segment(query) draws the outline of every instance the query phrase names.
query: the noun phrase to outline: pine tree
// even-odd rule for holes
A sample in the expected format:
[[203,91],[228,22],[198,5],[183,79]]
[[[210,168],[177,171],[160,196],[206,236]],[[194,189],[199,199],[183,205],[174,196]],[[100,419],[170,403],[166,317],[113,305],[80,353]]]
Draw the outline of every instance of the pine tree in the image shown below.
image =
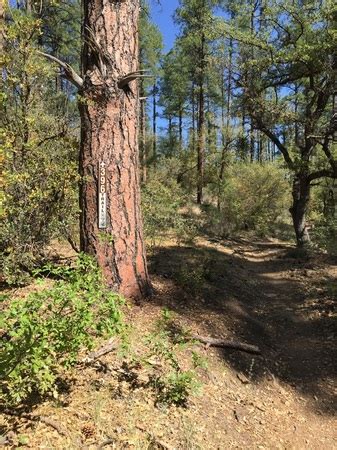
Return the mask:
[[140,297],[149,294],[149,285],[140,208],[140,198],[138,148],[138,87],[135,80],[142,77],[143,72],[139,70],[138,61],[139,54],[138,43],[139,2],[129,0],[119,1],[103,4],[95,0],[83,0],[83,41],[81,63],[82,72],[79,76],[70,65],[54,56],[43,54],[48,58],[59,65],[63,71],[64,76],[76,86],[79,92],[79,102],[81,122],[80,169],[80,207],[81,211],[80,230],[81,250],[95,256],[108,284],[115,290],[127,296]]
[[[144,184],[147,180],[147,167],[150,161],[156,163],[156,150],[157,138],[156,134],[157,104],[157,79],[160,74],[160,64],[163,46],[162,36],[157,26],[151,21],[150,8],[145,0],[141,6],[140,25],[140,33],[139,54],[140,68],[149,71],[149,77],[140,79],[140,146],[141,168],[141,177]],[[147,139],[148,132],[147,130],[149,117],[147,103],[147,99],[152,96],[152,134],[151,139]],[[149,145],[152,141],[152,158],[149,154]]]

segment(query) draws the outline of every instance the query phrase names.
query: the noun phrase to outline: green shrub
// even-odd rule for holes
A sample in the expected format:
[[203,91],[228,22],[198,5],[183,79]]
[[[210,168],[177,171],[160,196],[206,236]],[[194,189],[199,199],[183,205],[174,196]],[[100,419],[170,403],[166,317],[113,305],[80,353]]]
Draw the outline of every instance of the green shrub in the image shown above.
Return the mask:
[[197,379],[197,375],[194,369],[199,366],[199,359],[194,351],[192,355],[191,369],[187,370],[182,369],[178,359],[177,348],[183,348],[186,344],[186,334],[182,332],[177,335],[177,330],[174,325],[170,311],[163,309],[161,318],[157,323],[154,332],[150,334],[146,337],[146,342],[148,349],[148,353],[144,359],[145,362],[151,358],[155,357],[158,362],[157,368],[150,378],[150,383],[155,390],[157,403],[164,404],[182,406],[186,406],[190,396],[197,391],[200,385]]
[[153,175],[148,183],[143,187],[142,194],[142,208],[144,219],[145,234],[153,246],[165,236],[172,235],[180,242],[192,240],[196,233],[196,229],[192,221],[181,213],[181,208],[186,204],[187,196],[178,184],[173,179],[166,179],[164,183],[161,172]]
[[175,370],[166,376],[158,378],[155,383],[157,392],[157,403],[172,404],[179,406],[186,406],[188,399],[193,392],[196,392],[200,385],[196,380],[196,375],[194,371],[179,371]]
[[25,300],[20,299],[12,301],[8,309],[2,312],[0,319],[0,328],[6,331],[0,351],[0,397],[3,402],[10,404],[18,404],[33,395],[57,395],[57,379],[63,371],[76,363],[79,351],[84,348],[92,348],[96,337],[110,335],[116,333],[123,333],[124,328],[121,310],[122,299],[104,286],[101,274],[93,260],[83,253],[78,259],[75,269],[46,267],[43,271],[61,278],[50,288],[45,288],[40,291],[31,293]]
[[278,220],[288,219],[289,214],[288,210],[290,203],[290,186],[284,170],[271,164],[248,163],[236,163],[227,170],[224,179],[219,198],[220,210],[210,208],[209,213],[208,227],[214,230],[218,234],[226,236],[236,231],[243,230],[254,230],[262,236],[273,232],[275,224]]
[[311,191],[310,209],[308,217],[312,227],[310,234],[314,245],[327,251],[330,255],[337,256],[337,200],[336,202],[337,191],[332,181],[328,181],[323,185]]
[[2,223],[0,235],[1,268],[7,282],[12,284],[25,283],[32,269],[41,263],[46,246],[52,238],[68,237],[77,225],[78,211],[78,142],[76,126],[76,120],[78,116],[76,101],[68,100],[65,93],[54,94],[51,88],[54,84],[55,76],[54,69],[35,50],[36,42],[41,34],[40,28],[41,22],[26,15],[18,9],[12,9],[13,20],[6,21],[6,50],[2,61],[6,67],[6,77],[3,77],[2,90],[0,97],[0,158],[2,165],[2,188],[0,215]]

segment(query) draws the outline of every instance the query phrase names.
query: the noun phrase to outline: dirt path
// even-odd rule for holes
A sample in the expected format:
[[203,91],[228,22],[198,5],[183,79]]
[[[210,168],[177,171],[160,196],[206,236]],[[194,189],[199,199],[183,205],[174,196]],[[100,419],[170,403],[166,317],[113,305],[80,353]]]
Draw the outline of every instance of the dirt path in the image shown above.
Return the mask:
[[263,337],[255,334],[251,337],[259,340],[262,347],[269,343],[271,350],[265,349],[268,366],[277,376],[303,393],[308,394],[314,401],[312,406],[319,411],[332,414],[337,412],[337,387],[336,383],[337,373],[337,333],[336,315],[337,309],[337,268],[323,259],[315,258],[304,260],[287,257],[289,250],[284,246],[267,242],[261,242],[253,245],[246,243],[239,249],[242,259],[242,282],[246,271],[246,282],[254,291],[253,295],[246,295],[245,291],[239,294],[240,301],[249,311],[250,317],[260,323],[263,329]]
[[[246,342],[259,345],[264,357],[254,359],[250,356],[228,351],[220,352],[226,363],[238,373],[242,373],[257,387],[265,386],[259,396],[274,400],[274,409],[270,410],[267,422],[276,434],[275,441],[270,435],[264,442],[269,449],[287,434],[292,426],[302,430],[288,439],[289,448],[301,448],[310,444],[308,448],[337,448],[337,431],[335,418],[337,410],[337,268],[327,257],[297,258],[290,246],[274,241],[257,241],[253,243],[246,240],[215,242],[200,240],[197,248],[163,248],[153,256],[153,270],[162,277],[176,279],[182,287],[171,294],[167,306],[173,309],[193,328],[203,334],[227,337],[239,337]],[[207,282],[191,296],[194,287],[181,279],[185,269],[192,279],[198,275],[201,267]],[[279,418],[278,411],[284,411],[283,400],[289,405],[289,400],[280,399],[284,395],[293,398],[283,425],[274,422]],[[158,296],[159,303],[163,304],[163,296]],[[256,445],[257,440],[247,442]]]

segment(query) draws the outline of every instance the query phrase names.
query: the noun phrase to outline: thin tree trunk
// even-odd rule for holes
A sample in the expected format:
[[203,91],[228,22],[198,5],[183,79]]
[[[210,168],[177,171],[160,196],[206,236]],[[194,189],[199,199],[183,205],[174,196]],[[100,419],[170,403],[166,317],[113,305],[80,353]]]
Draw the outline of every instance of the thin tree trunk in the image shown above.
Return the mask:
[[146,141],[146,103],[145,99],[144,99],[140,101],[140,120],[141,134],[140,132],[141,140],[141,147],[140,151],[141,161],[141,181],[145,184],[147,180],[147,164]]
[[295,120],[294,129],[295,139],[295,143],[298,147],[300,145],[299,138],[299,127],[297,114],[298,112],[298,97],[297,99],[298,91],[298,86],[295,82],[295,87],[294,92],[295,100],[294,104],[295,108]]
[[[95,256],[107,282],[113,289],[129,297],[140,297],[148,294],[150,287],[147,269],[140,208],[137,114],[138,92],[135,80],[122,85],[119,81],[127,74],[137,70],[138,50],[138,28],[139,2],[132,0],[105,2],[98,0],[83,0],[84,11],[82,63],[82,71],[84,81],[79,104],[81,121],[80,173],[81,177],[80,192],[80,205],[81,213],[80,230],[81,250]],[[104,214],[104,203],[99,204],[99,167],[106,172],[106,227],[98,224],[98,207],[102,208]]]
[[195,88],[195,84],[193,80],[192,83],[192,152],[194,155],[195,147],[195,135],[196,125],[195,125],[197,120],[196,115],[196,101]]
[[259,130],[258,132],[258,138],[259,156],[259,162],[262,163],[266,160],[265,159],[263,136],[261,132]]
[[255,143],[254,134],[254,130],[253,125],[251,120],[250,131],[250,161],[253,162],[254,162],[255,150]]
[[180,152],[182,150],[183,142],[183,120],[182,115],[183,117],[182,109],[180,109],[179,112],[179,125],[178,123],[179,129],[179,148]]
[[[231,82],[232,74],[232,67],[233,45],[233,41],[231,37],[229,40],[229,56],[228,77],[228,81],[226,95],[226,122],[224,119],[224,94],[225,96],[224,87],[224,75],[222,81],[222,129],[223,127],[222,136],[222,151],[220,167],[219,175],[220,183],[223,181],[225,167],[225,163],[226,155],[228,149],[229,143],[229,134],[231,114],[231,90],[232,86]],[[220,209],[219,200],[218,201],[218,209]]]
[[292,216],[296,237],[298,247],[302,247],[306,245],[310,242],[310,238],[307,227],[306,220],[306,214],[310,197],[310,183],[305,176],[301,175],[296,175],[293,182],[293,188],[292,192],[293,202],[290,212]]
[[168,119],[168,127],[169,143],[170,149],[169,151],[171,155],[173,154],[172,150],[173,146],[173,132],[172,116],[169,116]]
[[[337,93],[336,91],[333,95],[333,106],[332,110],[333,122],[335,125],[335,127],[333,135],[333,142],[337,142],[337,104]],[[336,63],[335,65],[337,66],[337,61]],[[337,56],[336,55],[336,60],[337,60]]]
[[199,103],[199,111],[198,130],[197,153],[197,173],[198,177],[197,182],[197,203],[201,204],[203,200],[203,195],[204,173],[204,157],[205,135],[205,127],[204,120],[205,122],[204,105],[204,90],[203,83],[200,84]]
[[198,111],[198,130],[197,153],[197,203],[202,205],[203,197],[204,173],[205,142],[205,128],[204,91],[204,53],[205,37],[206,36],[202,35],[202,40],[200,56],[201,58],[201,70],[199,82],[199,88]]
[[154,83],[153,88],[153,118],[152,116],[153,122],[152,126],[153,136],[153,156],[154,166],[156,166],[157,156],[157,134],[156,130],[157,126],[156,117],[157,119],[157,113],[156,96],[157,90],[156,83]]

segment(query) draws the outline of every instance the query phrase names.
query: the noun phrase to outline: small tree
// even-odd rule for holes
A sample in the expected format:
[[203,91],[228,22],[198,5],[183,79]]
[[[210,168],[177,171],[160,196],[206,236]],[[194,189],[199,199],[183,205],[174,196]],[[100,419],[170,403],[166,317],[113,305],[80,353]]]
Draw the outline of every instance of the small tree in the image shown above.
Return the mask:
[[0,234],[2,258],[2,268],[8,282],[18,283],[24,281],[27,274],[43,258],[46,245],[55,237],[67,237],[72,243],[71,230],[76,222],[77,211],[76,186],[78,181],[77,168],[77,154],[78,142],[70,117],[73,118],[72,101],[67,102],[67,108],[64,107],[65,97],[61,94],[55,95],[54,88],[55,74],[44,58],[36,55],[35,49],[37,40],[41,38],[41,21],[29,15],[24,11],[16,9],[12,11],[4,26],[3,69],[1,83],[1,138],[0,151],[3,164],[3,193],[1,200],[1,213],[2,225]]

